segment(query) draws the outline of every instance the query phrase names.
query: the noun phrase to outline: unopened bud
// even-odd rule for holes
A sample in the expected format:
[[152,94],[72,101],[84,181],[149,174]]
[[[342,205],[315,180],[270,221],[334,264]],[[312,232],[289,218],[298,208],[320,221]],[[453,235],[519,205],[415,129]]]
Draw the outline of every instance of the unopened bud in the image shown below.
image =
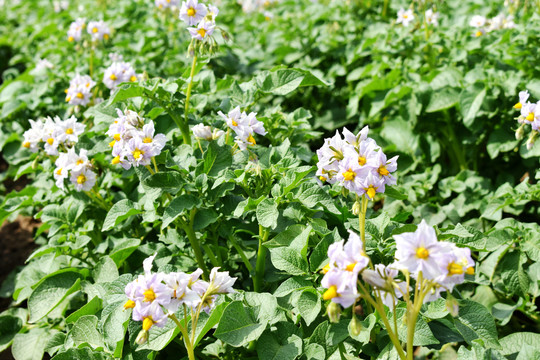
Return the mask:
[[449,296],[446,301],[446,307],[450,314],[454,317],[458,316],[459,312],[459,304],[457,300],[454,297],[450,296]]
[[229,33],[222,29],[221,30],[221,34],[224,40],[227,42],[231,41],[231,37],[230,37]]
[[193,43],[190,43],[189,47],[188,48],[188,57],[194,57],[195,55],[195,49],[193,45]]
[[148,339],[148,331],[143,329],[143,330],[140,331],[135,341],[138,345],[142,345],[146,343]]
[[362,325],[355,315],[353,314],[352,318],[349,325],[349,329],[352,335],[357,336],[361,333],[362,327],[363,329]]
[[533,131],[529,137],[526,143],[527,150],[531,150],[536,140],[537,135],[538,133],[537,131]]
[[353,215],[358,216],[360,214],[361,208],[361,204],[358,200],[353,204],[352,211]]
[[36,157],[32,163],[31,167],[32,167],[33,170],[36,170],[38,166],[39,161],[39,157]]
[[341,308],[339,304],[332,302],[331,301],[327,308],[327,312],[329,319],[331,323],[338,323],[341,315]]
[[524,134],[524,126],[523,124],[516,130],[515,134],[516,140],[521,140],[523,138]]

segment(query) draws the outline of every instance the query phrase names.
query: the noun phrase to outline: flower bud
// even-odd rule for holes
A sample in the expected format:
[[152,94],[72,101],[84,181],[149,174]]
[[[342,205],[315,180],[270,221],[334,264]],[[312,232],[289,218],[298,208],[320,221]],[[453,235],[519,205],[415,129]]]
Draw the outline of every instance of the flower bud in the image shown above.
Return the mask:
[[355,315],[353,314],[352,318],[349,325],[349,328],[352,335],[357,336],[361,333],[362,327],[363,329],[362,325]]
[[516,140],[521,140],[523,138],[524,134],[524,126],[523,124],[516,130],[515,134]]
[[446,301],[446,307],[450,314],[454,317],[458,316],[459,312],[459,304],[457,300],[454,297],[450,296],[449,296]]
[[361,204],[358,200],[353,204],[352,211],[353,215],[358,216],[360,214],[361,208]]
[[148,331],[146,330],[141,330],[138,335],[135,341],[138,345],[143,345],[148,339]]
[[194,57],[195,55],[195,49],[193,45],[193,42],[191,42],[188,48],[188,57]]
[[533,131],[529,137],[526,143],[527,150],[531,150],[536,140],[536,137],[538,133],[539,132]]
[[37,156],[32,163],[31,167],[32,167],[33,170],[36,170],[38,168],[39,160],[38,162],[39,158]]
[[332,302],[331,301],[327,308],[327,312],[329,319],[331,323],[338,323],[341,315],[341,308],[339,304]]
[[221,30],[221,34],[224,40],[227,42],[231,41],[231,38],[229,34],[225,30],[221,29],[219,30]]

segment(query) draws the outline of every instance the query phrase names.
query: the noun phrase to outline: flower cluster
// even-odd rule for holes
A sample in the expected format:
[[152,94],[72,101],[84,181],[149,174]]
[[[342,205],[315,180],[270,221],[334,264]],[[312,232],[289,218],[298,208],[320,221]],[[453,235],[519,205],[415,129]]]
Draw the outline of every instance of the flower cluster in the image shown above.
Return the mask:
[[206,126],[201,123],[196,125],[192,127],[192,131],[195,137],[199,139],[203,139],[208,141],[215,140],[222,136],[225,132],[216,128],[212,129],[210,126]]
[[[415,15],[412,9],[407,10],[400,8],[397,15],[396,24],[401,24],[407,28],[415,19]],[[433,9],[426,10],[424,15],[426,24],[436,26],[438,26],[439,13],[433,11]]]
[[239,105],[233,109],[226,115],[220,111],[218,113],[232,130],[235,132],[236,136],[235,141],[241,150],[246,150],[248,146],[255,145],[256,143],[254,136],[254,132],[260,135],[266,135],[266,131],[263,123],[256,119],[256,113],[252,112],[248,114],[241,111]]
[[54,156],[59,154],[58,148],[69,148],[78,142],[78,136],[82,134],[86,126],[77,122],[77,118],[73,116],[65,120],[61,120],[57,115],[54,118],[48,117],[42,120],[33,121],[29,120],[31,128],[23,133],[24,139],[22,146],[33,152],[37,152],[42,142],[44,143],[44,149],[47,155],[52,155]]
[[60,153],[55,162],[56,168],[54,171],[54,177],[56,181],[56,184],[59,188],[64,189],[64,180],[68,178],[77,191],[90,191],[96,183],[96,175],[94,171],[92,171],[92,166],[87,156],[87,150],[83,149],[80,150],[79,154],[76,153],[74,148],[72,147],[65,153]]
[[262,11],[267,16],[266,11],[264,11],[264,9],[278,2],[280,0],[237,0],[237,2],[242,8],[243,12],[247,13],[251,13],[257,11]]
[[511,29],[515,28],[516,24],[513,20],[513,16],[507,16],[501,13],[495,17],[490,19],[480,15],[474,15],[471,19],[469,25],[477,29],[473,36],[479,37],[487,32],[504,29]]
[[155,0],[155,6],[156,6],[160,9],[164,10],[166,9],[170,9],[176,7],[176,8],[179,7],[180,1],[178,0]]
[[71,23],[67,34],[69,42],[80,41],[82,38],[82,32],[85,27],[87,28],[87,33],[90,34],[93,41],[104,40],[108,40],[110,37],[110,30],[107,24],[103,20],[97,21],[91,21],[86,24],[86,19],[82,18],[78,18],[78,19]]
[[[219,9],[213,5],[206,5],[198,2],[198,0],[187,0],[182,3],[179,14],[179,18],[185,22],[189,27],[187,28],[192,38],[192,43],[190,44],[188,52],[192,57],[196,51],[201,52],[207,51],[211,53],[218,47],[217,43],[213,37],[213,33],[217,28],[215,20],[219,13]],[[227,40],[228,36],[224,29],[220,29],[223,37]]]
[[149,121],[146,125],[144,119],[135,112],[130,110],[122,111],[117,109],[118,118],[109,126],[107,133],[114,140],[109,144],[112,148],[112,165],[120,164],[126,170],[132,167],[141,165],[145,166],[150,165],[152,158],[160,154],[166,142],[166,137],[162,134],[155,134],[155,130],[153,121]]
[[155,254],[143,261],[144,274],[140,275],[133,281],[126,285],[125,293],[128,299],[124,306],[125,309],[133,308],[132,318],[136,321],[142,321],[143,331],[148,332],[153,325],[160,327],[165,326],[168,316],[176,313],[182,305],[194,310],[202,310],[208,313],[214,308],[218,295],[232,293],[234,292],[233,285],[236,279],[229,276],[228,272],[218,272],[219,268],[213,268],[208,282],[199,279],[203,271],[199,269],[190,274],[179,272],[165,273],[161,272],[155,273],[151,271]]
[[527,149],[531,149],[537,137],[540,130],[540,100],[536,103],[532,103],[528,101],[530,95],[527,90],[519,92],[519,101],[514,105],[514,109],[519,110],[520,114],[516,119],[520,125],[516,132],[516,139],[519,140],[523,137],[524,133],[524,129],[527,125],[531,125],[532,131],[527,141]]
[[82,76],[78,74],[70,81],[70,87],[65,90],[66,94],[66,102],[72,105],[79,105],[86,106],[90,101],[92,97],[92,89],[96,84],[91,78],[90,76],[86,75]]
[[111,90],[115,90],[120,83],[125,82],[134,82],[138,80],[138,77],[134,69],[130,63],[122,61],[114,61],[113,59],[113,63],[105,70],[103,78],[103,82],[107,88]]
[[369,129],[366,125],[356,136],[344,127],[343,139],[337,130],[332,138],[326,139],[324,144],[317,152],[319,161],[317,165],[318,169],[316,174],[321,181],[326,181],[331,184],[338,183],[347,189],[354,192],[359,196],[365,195],[372,201],[376,193],[383,193],[386,185],[396,185],[396,179],[390,174],[397,169],[397,156],[388,160],[385,154],[375,141],[367,136]]
[[368,269],[369,259],[363,251],[363,245],[359,236],[351,232],[347,244],[342,241],[333,244],[328,248],[329,264],[322,270],[325,274],[321,282],[322,286],[327,289],[323,294],[323,298],[346,307],[353,305],[360,296],[357,283],[361,274],[362,281],[374,287],[383,303],[389,307],[396,304],[396,300],[408,294],[410,290],[405,281],[396,279],[399,271],[421,282],[426,280],[428,285],[422,299],[424,303],[438,299],[442,291],[451,291],[455,285],[463,283],[465,279],[465,274],[474,274],[474,262],[469,248],[458,248],[454,243],[438,241],[434,229],[422,221],[414,233],[405,233],[393,236],[396,242],[395,262],[389,265],[378,264]]
[[65,0],[60,0],[62,1],[53,1],[53,7],[55,12],[58,13],[64,10],[67,10],[69,6],[69,1]]

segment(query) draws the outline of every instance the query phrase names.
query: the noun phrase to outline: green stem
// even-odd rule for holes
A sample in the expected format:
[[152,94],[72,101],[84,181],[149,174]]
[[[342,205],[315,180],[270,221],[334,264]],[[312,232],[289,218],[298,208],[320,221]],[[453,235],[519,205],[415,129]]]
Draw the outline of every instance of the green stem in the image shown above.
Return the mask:
[[254,270],[243,250],[239,245],[234,237],[234,235],[229,235],[229,240],[233,246],[237,251],[242,259],[246,267],[250,273]]
[[451,122],[450,116],[448,110],[444,110],[444,116],[446,121],[447,129],[447,134],[449,138],[449,142],[454,152],[461,171],[467,169],[467,165],[462,149],[461,142],[458,140]]
[[262,244],[267,240],[269,235],[269,231],[265,229],[262,225],[259,225],[259,243],[256,264],[256,268],[255,275],[253,279],[254,289],[255,292],[260,292],[264,276],[266,256],[267,249]]
[[204,249],[208,256],[211,262],[214,267],[220,267],[219,263],[218,262],[214,253],[210,247],[211,246],[206,245],[202,245],[203,250]]
[[[424,283],[421,270],[420,272],[415,287],[415,297],[412,311],[408,311],[407,318],[407,360],[414,360],[413,349],[413,345],[415,329],[416,322],[422,305],[423,304],[423,300],[428,291],[423,286]],[[407,303],[410,304],[410,302]]]
[[204,260],[201,250],[200,244],[197,238],[193,229],[193,225],[194,219],[197,209],[193,209],[190,214],[190,218],[188,224],[183,224],[183,228],[187,235],[196,257],[199,267],[203,270],[204,278],[208,279],[208,271],[206,266]]
[[388,7],[389,3],[389,0],[384,0],[383,8],[382,13],[382,17],[386,17]]
[[169,317],[174,321],[182,334],[182,336],[184,340],[184,344],[186,348],[188,355],[189,360],[196,360],[193,347],[186,329],[179,321],[174,314],[169,315]]
[[[193,84],[193,80],[196,66],[197,58],[196,54],[193,58],[193,60],[190,75],[190,81],[189,81],[186,93],[185,105],[184,114],[184,126],[187,127],[187,132],[190,136],[189,131],[188,121],[189,103]],[[191,144],[191,138],[189,135],[189,142],[186,142],[186,139],[184,135],[184,130],[181,128],[184,138],[184,142],[190,144]]]
[[363,249],[364,254],[366,253],[365,234],[365,227],[366,215],[368,203],[368,199],[364,194],[362,197],[362,202],[360,211],[358,217],[359,215],[359,226]]

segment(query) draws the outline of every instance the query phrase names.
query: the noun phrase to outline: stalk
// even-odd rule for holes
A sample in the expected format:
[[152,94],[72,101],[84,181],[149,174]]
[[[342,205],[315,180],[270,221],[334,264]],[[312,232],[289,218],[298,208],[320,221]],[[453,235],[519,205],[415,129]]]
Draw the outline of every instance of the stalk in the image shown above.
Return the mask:
[[259,244],[256,263],[256,270],[255,275],[253,279],[254,291],[256,292],[260,292],[263,279],[264,275],[265,267],[266,254],[267,250],[262,244],[267,240],[269,235],[269,231],[264,229],[263,225],[259,225]]
[[182,334],[182,336],[184,340],[184,344],[186,348],[188,355],[189,360],[196,360],[193,347],[186,329],[180,322],[176,317],[174,314],[169,315],[169,317],[174,321]]
[[[194,54],[190,75],[190,79],[187,90],[186,95],[184,114],[184,119],[183,128],[181,128],[182,134],[184,138],[184,142],[191,145],[191,138],[189,134],[188,118],[189,104],[193,84],[193,80],[196,66],[197,58]],[[186,132],[188,137],[186,138]],[[187,131],[186,130],[187,127]]]
[[359,226],[362,243],[363,248],[363,252],[366,253],[365,234],[365,229],[366,215],[368,203],[368,198],[364,195],[363,194],[362,199],[361,209],[358,216],[359,216]]
[[204,278],[208,279],[208,270],[204,261],[199,241],[197,238],[193,229],[193,222],[197,209],[193,209],[190,214],[190,218],[188,224],[183,224],[183,228],[187,235],[196,257],[199,267],[203,270]]
[[246,267],[250,273],[253,271],[253,268],[249,260],[245,254],[243,250],[239,245],[233,235],[229,235],[229,240],[233,246],[237,251],[242,259]]

